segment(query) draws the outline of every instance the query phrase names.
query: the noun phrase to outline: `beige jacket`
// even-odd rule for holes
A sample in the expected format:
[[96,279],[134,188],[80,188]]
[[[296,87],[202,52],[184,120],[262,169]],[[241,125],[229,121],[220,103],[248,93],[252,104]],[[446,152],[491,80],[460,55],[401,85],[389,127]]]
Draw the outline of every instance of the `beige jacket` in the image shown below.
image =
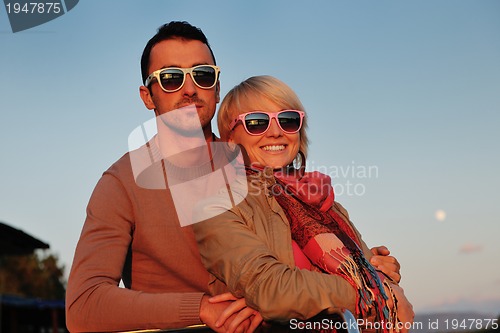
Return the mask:
[[[228,207],[227,200],[220,200],[228,194],[222,192],[220,197],[207,200],[194,214],[210,214],[214,217],[193,225],[203,263],[209,271],[220,280],[212,279],[211,289],[212,293],[220,293],[225,288],[238,297],[245,297],[247,304],[260,312],[264,319],[283,321],[293,318],[306,319],[324,311],[331,313],[347,308],[354,313],[356,297],[354,288],[343,277],[295,268],[290,229],[285,213],[274,198],[270,194],[268,188],[275,181],[266,170],[259,179],[248,183],[248,195],[245,196],[245,184],[231,185],[233,201],[242,201],[235,206]],[[347,211],[339,204],[335,202],[332,208],[348,221]],[[369,259],[372,255],[365,243],[361,241],[365,256]],[[350,225],[360,239],[362,238],[349,220]]]

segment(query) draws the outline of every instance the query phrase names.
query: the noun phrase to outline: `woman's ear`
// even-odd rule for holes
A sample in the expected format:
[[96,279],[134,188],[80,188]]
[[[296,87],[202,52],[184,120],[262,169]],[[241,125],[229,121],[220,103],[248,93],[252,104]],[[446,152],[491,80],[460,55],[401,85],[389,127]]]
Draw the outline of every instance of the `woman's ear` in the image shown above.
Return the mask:
[[234,137],[234,131],[230,131],[229,136],[227,142],[234,144],[237,144],[234,141],[233,135]]
[[153,102],[151,93],[148,88],[144,86],[140,86],[140,96],[143,102],[147,109],[152,110],[153,110],[156,108],[154,102]]

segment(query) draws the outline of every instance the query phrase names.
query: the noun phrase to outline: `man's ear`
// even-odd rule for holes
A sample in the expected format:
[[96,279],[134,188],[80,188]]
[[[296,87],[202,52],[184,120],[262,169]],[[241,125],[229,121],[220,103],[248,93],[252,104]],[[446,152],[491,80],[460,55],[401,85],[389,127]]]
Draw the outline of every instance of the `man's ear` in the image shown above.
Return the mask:
[[156,108],[154,102],[153,102],[151,94],[148,88],[144,86],[140,86],[140,96],[143,102],[147,109],[152,110]]
[[215,86],[216,99],[216,103],[219,103],[220,101],[220,81],[217,81],[216,88]]

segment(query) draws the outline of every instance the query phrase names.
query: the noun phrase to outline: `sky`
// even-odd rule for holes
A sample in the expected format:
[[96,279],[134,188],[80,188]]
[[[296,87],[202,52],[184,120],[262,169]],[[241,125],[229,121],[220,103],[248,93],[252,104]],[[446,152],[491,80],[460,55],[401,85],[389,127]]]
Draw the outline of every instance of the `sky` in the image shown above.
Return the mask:
[[185,20],[205,31],[221,69],[221,95],[246,78],[254,75],[271,74],[287,83],[300,97],[308,115],[310,144],[307,170],[320,170],[332,176],[337,200],[344,205],[369,246],[386,245],[401,262],[402,286],[417,313],[435,311],[479,311],[500,314],[500,213],[498,209],[500,121],[500,1],[475,1],[293,1],[287,0],[240,2],[233,1],[85,0],[61,17],[28,30],[12,34],[5,7],[0,8],[0,203],[0,220],[48,242],[68,271],[85,217],[88,200],[103,171],[128,150],[128,137],[133,130],[154,116],[139,99],[140,59],[144,46],[160,25],[172,20]]

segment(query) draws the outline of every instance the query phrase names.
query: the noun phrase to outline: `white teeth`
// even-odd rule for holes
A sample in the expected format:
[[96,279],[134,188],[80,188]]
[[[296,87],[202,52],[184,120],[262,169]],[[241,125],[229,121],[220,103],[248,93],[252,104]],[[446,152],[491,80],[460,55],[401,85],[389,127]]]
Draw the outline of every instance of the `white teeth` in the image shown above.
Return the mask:
[[270,146],[264,146],[262,149],[266,151],[280,151],[285,149],[285,146],[283,145],[274,145]]

